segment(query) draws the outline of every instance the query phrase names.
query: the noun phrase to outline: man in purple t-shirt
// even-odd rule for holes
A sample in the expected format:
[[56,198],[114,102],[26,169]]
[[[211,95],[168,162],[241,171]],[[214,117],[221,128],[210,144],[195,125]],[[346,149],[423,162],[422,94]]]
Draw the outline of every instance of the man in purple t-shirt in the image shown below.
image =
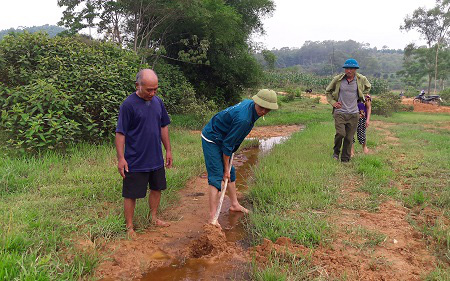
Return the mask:
[[118,170],[123,179],[122,195],[124,199],[124,212],[127,231],[130,236],[134,236],[133,223],[133,217],[137,198],[145,198],[148,187],[150,187],[149,204],[152,220],[156,226],[169,226],[169,224],[157,218],[157,209],[160,203],[161,191],[166,189],[166,182],[164,164],[161,145],[161,141],[166,151],[166,167],[171,168],[172,164],[172,156],[168,128],[170,121],[168,114],[161,99],[156,94],[158,87],[158,78],[155,72],[149,69],[143,69],[136,75],[136,92],[132,94],[124,101],[120,107],[115,140],[118,162]]

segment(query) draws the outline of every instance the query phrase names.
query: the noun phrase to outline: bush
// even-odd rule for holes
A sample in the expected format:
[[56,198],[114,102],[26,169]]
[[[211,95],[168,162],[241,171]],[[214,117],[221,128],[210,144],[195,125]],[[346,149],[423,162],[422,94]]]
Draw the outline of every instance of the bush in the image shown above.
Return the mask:
[[162,99],[169,113],[173,114],[177,114],[193,112],[193,107],[197,108],[201,104],[197,99],[195,95],[195,89],[187,80],[180,69],[176,66],[161,62],[155,68],[156,73],[157,71],[159,82],[159,95]]
[[439,94],[441,97],[443,101],[442,105],[448,105],[449,107],[450,103],[450,88],[449,88],[445,89],[446,90],[440,92]]
[[390,116],[393,114],[391,113],[397,112],[403,109],[403,107],[401,104],[401,100],[397,94],[391,93],[386,93],[380,95],[376,97],[373,97],[371,105],[372,105],[372,113],[377,115]]
[[82,137],[82,131],[81,124],[75,120],[74,116],[82,114],[81,109],[76,109],[71,107],[72,101],[65,94],[57,90],[53,85],[41,80],[38,80],[33,83],[25,86],[20,86],[10,91],[9,95],[5,100],[1,115],[0,124],[8,135],[13,137],[7,143],[20,148],[31,150],[45,147],[51,149],[61,147],[77,140]]
[[[122,49],[111,43],[92,41],[79,37],[61,37],[49,38],[47,34],[38,33],[30,34],[28,32],[6,36],[0,42],[0,101],[1,119],[0,126],[8,135],[9,142],[12,146],[25,148],[31,150],[62,148],[71,142],[87,141],[92,142],[101,141],[114,135],[119,106],[127,96],[135,90],[134,82],[137,71],[147,65],[141,65],[138,56],[133,52]],[[200,108],[202,104],[196,100],[194,89],[177,67],[162,63],[156,70],[159,74],[162,97],[170,113],[188,112],[194,106],[196,114],[205,114]]]
[[[38,33],[30,34],[26,32],[5,36],[0,43],[0,55],[3,59],[0,64],[0,80],[11,89],[10,93],[2,96],[2,127],[9,133],[10,143],[31,149],[63,147],[69,141],[98,141],[113,136],[120,104],[134,89],[133,81],[140,66],[139,59],[135,53],[120,49],[115,44],[91,41],[85,42],[76,37],[61,37],[49,38],[47,34]],[[53,130],[67,130],[64,138]],[[62,119],[57,126],[50,120]],[[21,132],[14,126],[20,123],[20,128]],[[55,125],[51,133],[46,130]]]
[[371,84],[371,88],[370,93],[374,95],[377,95],[381,94],[388,93],[389,89],[389,86],[386,80],[377,78],[368,78]]

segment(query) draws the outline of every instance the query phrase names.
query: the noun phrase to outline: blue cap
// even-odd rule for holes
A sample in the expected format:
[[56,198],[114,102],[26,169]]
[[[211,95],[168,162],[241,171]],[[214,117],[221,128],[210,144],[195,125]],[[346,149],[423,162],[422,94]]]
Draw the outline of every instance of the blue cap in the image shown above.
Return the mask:
[[347,59],[344,64],[343,67],[344,68],[354,68],[359,69],[359,67],[358,63],[355,59],[351,58],[352,59]]

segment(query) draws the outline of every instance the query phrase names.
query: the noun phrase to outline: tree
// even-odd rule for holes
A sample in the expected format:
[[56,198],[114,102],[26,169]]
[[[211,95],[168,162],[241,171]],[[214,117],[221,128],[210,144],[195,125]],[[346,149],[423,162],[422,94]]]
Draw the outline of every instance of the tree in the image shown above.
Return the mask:
[[[427,10],[424,8],[419,8],[415,10],[411,16],[409,14],[404,20],[404,25],[399,28],[408,31],[414,29],[421,33],[424,38],[427,42],[428,48],[434,48],[434,80],[435,84],[434,89],[434,93],[436,93],[438,74],[438,56],[441,44],[443,44],[448,35],[448,31],[450,27],[450,0],[437,0],[434,8]],[[430,85],[428,90],[430,92]]]
[[261,69],[251,54],[250,39],[250,34],[263,32],[262,17],[270,14],[275,7],[272,0],[110,0],[58,0],[58,5],[66,7],[61,23],[75,32],[89,26],[95,27],[108,39],[117,43],[123,47],[135,50],[141,57],[143,61],[155,66],[160,56],[172,64],[178,65],[190,81],[195,85],[198,96],[211,97],[220,103],[231,103],[240,98],[240,94],[243,88],[255,86],[261,74]]
[[268,50],[264,50],[260,53],[262,54],[265,61],[269,69],[274,69],[275,67],[276,59],[277,59],[276,55],[272,52]]
[[428,89],[430,89],[431,83],[431,79],[434,71],[433,54],[434,54],[433,49],[428,48],[424,47],[418,47],[413,44],[409,44],[405,49],[403,67],[405,68],[397,73],[403,77],[403,81],[409,86],[417,88],[422,84],[422,80],[424,76],[428,76]]

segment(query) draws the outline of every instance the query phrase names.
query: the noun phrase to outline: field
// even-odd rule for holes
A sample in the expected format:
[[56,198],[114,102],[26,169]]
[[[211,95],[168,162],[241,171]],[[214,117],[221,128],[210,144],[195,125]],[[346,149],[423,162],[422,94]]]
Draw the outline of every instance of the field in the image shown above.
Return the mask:
[[[207,217],[206,182],[198,132],[193,132],[175,124],[170,128],[175,167],[168,171],[169,190],[165,191],[160,214],[172,223],[170,228],[156,228],[148,224],[148,208],[145,200],[138,201],[135,223],[138,228],[138,237],[132,241],[126,238],[122,215],[121,182],[115,166],[115,152],[112,144],[74,146],[67,155],[48,152],[41,155],[22,157],[5,152],[0,163],[0,167],[4,172],[0,178],[0,242],[0,280],[71,280],[104,278],[157,280],[177,273],[179,279],[190,275],[193,279],[316,280],[450,280],[450,115],[445,113],[403,112],[388,118],[375,116],[368,132],[368,143],[371,153],[365,156],[357,144],[355,158],[348,164],[338,163],[331,158],[334,129],[329,106],[316,103],[317,99],[297,98],[287,103],[282,103],[279,111],[269,113],[264,120],[258,120],[254,137],[282,135],[289,127],[280,126],[302,125],[303,130],[293,133],[289,139],[262,156],[251,165],[246,182],[249,187],[239,195],[253,212],[248,218],[223,212],[225,219],[242,221],[245,238],[230,242],[229,231],[225,229],[225,235],[211,238],[203,225]],[[235,166],[252,161],[243,148]],[[250,148],[255,144],[249,140],[244,146]]]

